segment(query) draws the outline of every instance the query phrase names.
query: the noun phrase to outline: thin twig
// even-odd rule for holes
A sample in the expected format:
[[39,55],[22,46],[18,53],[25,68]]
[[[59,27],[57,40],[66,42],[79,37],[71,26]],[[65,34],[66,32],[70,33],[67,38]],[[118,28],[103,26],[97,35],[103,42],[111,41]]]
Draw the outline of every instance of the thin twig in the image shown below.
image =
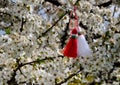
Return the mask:
[[21,25],[20,32],[24,31],[23,30],[23,26],[26,22],[26,21],[23,17],[21,21]]
[[44,32],[43,32],[41,36],[38,37],[38,39],[41,37],[46,35],[57,23],[69,12],[65,12],[65,13],[61,15],[59,19],[49,28]]
[[34,63],[39,63],[37,62],[42,61],[52,60],[57,57],[47,57],[49,58],[40,59],[39,61],[37,60],[25,63],[20,66],[21,67],[25,66],[26,65],[30,65]]
[[86,30],[89,28],[81,22],[79,23],[80,27],[84,28]]
[[22,72],[21,67],[19,70],[22,75],[26,78],[28,77]]
[[116,5],[114,8],[112,17],[114,17],[116,10]]
[[114,25],[119,25],[120,23],[120,21],[119,21]]
[[62,5],[59,1],[55,0],[44,0],[51,3],[57,6],[61,6]]
[[112,4],[112,0],[109,1],[98,5],[96,6],[100,7],[107,7]]
[[9,15],[7,16],[12,16],[12,15],[6,12],[1,12],[0,10],[0,14]]
[[80,70],[79,70],[75,73],[72,74],[66,78],[62,81],[58,83],[54,84],[56,85],[60,85],[67,82],[68,80],[80,73],[83,69],[84,68],[80,68]]
[[69,29],[69,27],[70,19],[68,23],[66,23],[66,27],[64,31],[63,30],[64,33],[61,38],[61,48],[63,48],[65,44],[65,42],[68,36],[68,33],[67,33]]

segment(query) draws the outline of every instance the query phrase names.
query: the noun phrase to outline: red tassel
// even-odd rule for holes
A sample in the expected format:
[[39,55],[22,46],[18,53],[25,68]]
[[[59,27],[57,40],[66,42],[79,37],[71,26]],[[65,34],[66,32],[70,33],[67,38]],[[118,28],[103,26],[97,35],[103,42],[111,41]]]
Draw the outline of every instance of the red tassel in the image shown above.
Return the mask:
[[77,30],[78,29],[74,28],[71,33],[71,36],[68,42],[64,48],[63,51],[64,56],[75,58],[77,57],[77,40],[76,33],[77,35]]

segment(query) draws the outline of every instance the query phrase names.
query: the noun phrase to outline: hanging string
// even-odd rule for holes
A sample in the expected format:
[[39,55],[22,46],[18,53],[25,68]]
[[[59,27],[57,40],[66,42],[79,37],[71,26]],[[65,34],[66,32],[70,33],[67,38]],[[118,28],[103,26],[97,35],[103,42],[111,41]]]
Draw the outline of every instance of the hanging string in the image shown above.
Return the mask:
[[78,17],[76,12],[77,8],[78,7],[74,6],[74,10],[75,18],[75,25],[78,31],[78,35],[81,35],[82,34],[81,30],[82,31],[79,25]]
[[[76,28],[78,30],[78,26],[79,24],[78,24],[78,17],[76,13],[76,9],[78,8],[74,5],[73,7],[74,7],[74,10],[70,12],[70,24],[69,24],[69,27],[70,29]],[[71,22],[73,18],[74,18],[74,26],[73,27],[71,26],[72,25],[72,22]],[[74,13],[74,17],[73,17],[73,13]],[[71,27],[72,27],[72,28]]]
[[73,17],[73,11],[71,11],[69,17],[70,17],[69,28],[69,29],[73,29],[71,28],[72,26],[72,20],[71,20]]
[[76,12],[77,8],[74,4],[74,9],[75,19],[74,17],[75,24],[74,22],[76,29],[77,27],[78,33],[81,29],[79,28],[79,24],[78,21],[79,23],[77,13]]

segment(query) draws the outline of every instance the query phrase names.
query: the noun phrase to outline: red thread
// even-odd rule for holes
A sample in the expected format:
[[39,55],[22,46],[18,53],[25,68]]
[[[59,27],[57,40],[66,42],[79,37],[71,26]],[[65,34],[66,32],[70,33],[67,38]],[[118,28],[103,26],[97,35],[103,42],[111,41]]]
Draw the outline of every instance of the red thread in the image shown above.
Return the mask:
[[[63,52],[64,56],[75,58],[77,57],[77,45],[78,47],[77,43],[77,39],[75,38],[73,38],[71,37],[65,47],[63,51],[65,52]],[[77,34],[77,29],[75,28],[71,31],[72,34],[70,35],[74,34]]]

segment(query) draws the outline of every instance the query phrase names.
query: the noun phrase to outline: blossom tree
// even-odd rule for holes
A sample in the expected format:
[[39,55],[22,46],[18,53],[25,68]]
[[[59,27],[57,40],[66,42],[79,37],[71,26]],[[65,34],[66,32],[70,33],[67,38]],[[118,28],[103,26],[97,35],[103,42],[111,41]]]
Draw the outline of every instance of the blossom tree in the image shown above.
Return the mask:
[[[0,29],[5,33],[0,35],[0,85],[33,85],[31,84],[38,85],[119,85],[120,77],[120,36],[120,15],[119,0],[0,0]],[[76,12],[79,18],[79,24],[83,32],[90,47],[92,52],[92,56],[83,56],[85,57],[80,56],[74,59],[65,57],[67,56],[60,55],[58,51],[64,47],[69,36],[70,29],[69,28],[70,19],[69,15],[71,10],[73,10],[74,5],[78,6]]]

